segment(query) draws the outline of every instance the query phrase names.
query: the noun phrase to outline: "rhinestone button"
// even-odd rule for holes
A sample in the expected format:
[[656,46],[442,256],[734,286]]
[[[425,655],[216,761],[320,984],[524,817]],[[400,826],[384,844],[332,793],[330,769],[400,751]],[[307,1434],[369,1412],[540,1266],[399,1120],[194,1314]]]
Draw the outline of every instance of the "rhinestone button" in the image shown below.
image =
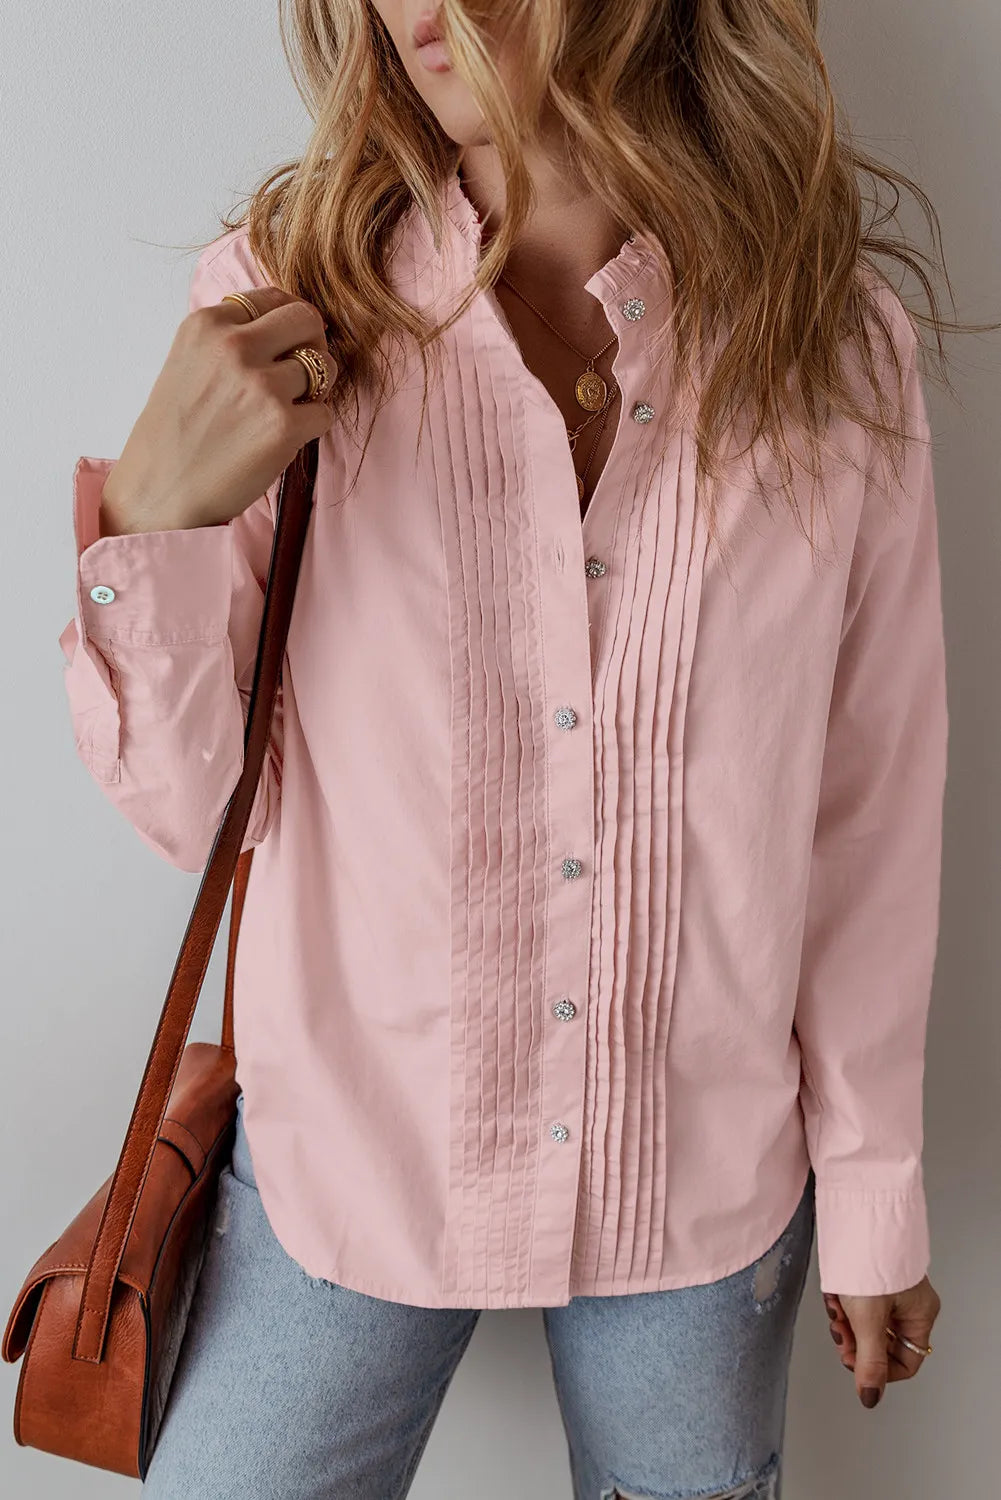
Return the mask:
[[586,575],[590,578],[595,578],[603,576],[607,570],[606,564],[596,557],[591,557],[586,560],[585,569]]
[[634,421],[641,423],[647,423],[652,420],[655,414],[654,408],[646,402],[637,402],[633,407],[631,415]]
[[106,604],[112,602],[116,596],[114,589],[108,586],[96,585],[90,591],[90,598],[95,602],[101,604]]
[[576,1006],[569,998],[563,997],[552,1006],[552,1014],[560,1021],[568,1021],[573,1019],[576,1013]]
[[570,707],[562,707],[555,711],[554,718],[555,722],[560,729],[568,730],[572,729],[577,723],[577,716],[575,711]]
[[583,870],[582,862],[575,858],[571,857],[563,860],[562,865],[562,871],[563,877],[567,880],[572,880],[580,876]]
[[552,1124],[550,1133],[554,1141],[561,1143],[567,1142],[570,1133],[568,1127],[560,1122]]
[[646,309],[644,300],[640,298],[631,298],[622,304],[621,311],[624,317],[631,321],[636,321],[644,316]]

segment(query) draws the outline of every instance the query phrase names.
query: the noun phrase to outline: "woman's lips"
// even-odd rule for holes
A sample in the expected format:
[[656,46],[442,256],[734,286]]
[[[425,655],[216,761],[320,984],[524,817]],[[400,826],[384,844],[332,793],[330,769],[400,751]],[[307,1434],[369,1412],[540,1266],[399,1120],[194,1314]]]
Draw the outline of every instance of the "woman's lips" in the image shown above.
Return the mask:
[[445,71],[451,69],[451,60],[444,42],[442,28],[435,11],[427,11],[420,17],[415,25],[412,40],[422,63],[429,71]]
[[428,11],[419,17],[414,27],[412,38],[414,45],[419,48],[431,41],[439,41],[443,39],[443,31],[435,11]]
[[445,43],[440,40],[432,40],[417,48],[417,56],[425,68],[433,72],[442,72],[451,70],[452,66],[451,60]]

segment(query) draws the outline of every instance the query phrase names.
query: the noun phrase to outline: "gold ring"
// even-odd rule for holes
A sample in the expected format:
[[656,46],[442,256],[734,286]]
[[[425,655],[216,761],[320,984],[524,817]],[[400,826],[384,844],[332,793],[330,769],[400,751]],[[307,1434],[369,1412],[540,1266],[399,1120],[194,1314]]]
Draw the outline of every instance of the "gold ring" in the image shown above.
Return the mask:
[[249,312],[251,319],[255,319],[260,315],[252,301],[245,295],[238,292],[225,294],[220,300],[222,301],[229,300],[237,303]]
[[317,349],[308,345],[300,345],[291,349],[286,357],[297,359],[306,371],[309,383],[304,395],[294,398],[294,404],[302,404],[321,399],[327,394],[331,384],[329,371],[323,358]]
[[910,1340],[896,1330],[887,1325],[884,1331],[914,1352],[924,1356],[930,1355],[933,1350],[932,1344],[925,1347],[920,1346]]

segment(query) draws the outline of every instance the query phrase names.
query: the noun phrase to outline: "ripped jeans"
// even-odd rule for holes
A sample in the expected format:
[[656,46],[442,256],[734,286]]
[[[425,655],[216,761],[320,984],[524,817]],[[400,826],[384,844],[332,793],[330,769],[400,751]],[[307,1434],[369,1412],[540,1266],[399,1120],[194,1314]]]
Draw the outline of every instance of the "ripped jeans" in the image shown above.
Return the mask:
[[[231,1169],[223,1170],[213,1227],[144,1489],[151,1500],[401,1500],[409,1490],[443,1399],[481,1313],[475,1309],[431,1309],[390,1302],[310,1277],[283,1249],[271,1231],[256,1188],[240,1110]],[[774,1245],[750,1266],[713,1283],[649,1293],[572,1298],[567,1305],[541,1309],[567,1445],[575,1500],[779,1500],[788,1375],[795,1320],[806,1277],[814,1235],[813,1171],[792,1220]]]

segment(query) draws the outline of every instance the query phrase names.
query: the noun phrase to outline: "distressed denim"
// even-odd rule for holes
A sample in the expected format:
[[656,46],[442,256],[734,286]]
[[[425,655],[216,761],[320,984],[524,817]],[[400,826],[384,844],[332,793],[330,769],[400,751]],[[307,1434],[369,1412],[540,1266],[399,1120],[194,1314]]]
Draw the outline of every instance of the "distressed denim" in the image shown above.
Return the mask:
[[[244,1130],[241,1099],[232,1163],[222,1172],[214,1219],[165,1413],[144,1488],[151,1500],[399,1500],[408,1493],[446,1390],[475,1329],[481,1310],[427,1308],[388,1301],[310,1277],[277,1241],[261,1205]],[[566,1305],[541,1309],[567,1442],[574,1500],[669,1500],[779,1500],[787,1386],[795,1320],[807,1274],[815,1228],[813,1171],[794,1214],[778,1241],[746,1268],[713,1283],[647,1293],[573,1297]]]

